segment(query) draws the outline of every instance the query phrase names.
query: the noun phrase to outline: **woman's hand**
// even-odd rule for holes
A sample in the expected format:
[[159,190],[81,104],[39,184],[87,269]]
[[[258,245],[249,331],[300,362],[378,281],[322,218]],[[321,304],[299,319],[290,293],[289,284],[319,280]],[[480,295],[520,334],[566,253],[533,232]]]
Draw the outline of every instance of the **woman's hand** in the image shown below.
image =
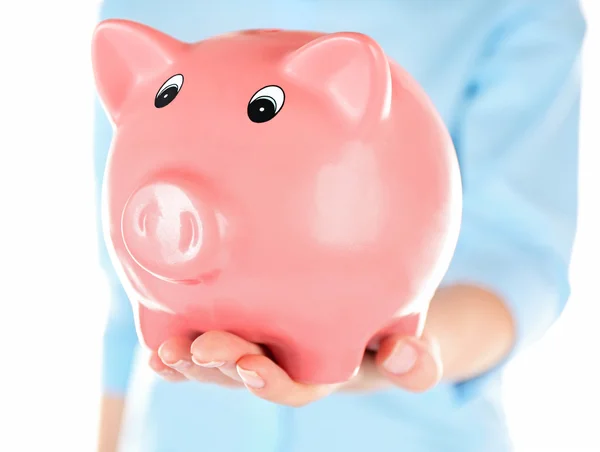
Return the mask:
[[377,354],[367,353],[358,374],[349,382],[333,385],[308,385],[294,382],[284,370],[267,357],[262,348],[230,333],[220,332],[208,332],[193,340],[178,338],[165,342],[151,359],[150,366],[169,381],[195,380],[204,383],[212,383],[230,387],[245,387],[259,397],[279,404],[297,407],[316,401],[336,391],[362,391],[378,389],[393,384],[410,391],[424,391],[437,383],[441,376],[441,365],[437,346],[433,340],[424,337],[420,339],[412,338],[391,337],[383,341]]
[[295,382],[276,364],[267,355],[261,347],[229,333],[221,332],[207,332],[193,341],[179,338],[164,343],[150,361],[151,367],[170,381],[194,380],[232,387],[246,388],[259,397],[282,405],[303,406],[337,391],[365,392],[393,386],[412,392],[423,392],[435,386],[442,377],[452,381],[468,379],[492,368],[506,356],[513,344],[515,335],[513,320],[504,303],[492,293],[473,286],[459,285],[438,290],[431,302],[423,337],[389,337],[382,341],[377,353],[367,353],[357,375],[349,381],[334,385],[308,385]]

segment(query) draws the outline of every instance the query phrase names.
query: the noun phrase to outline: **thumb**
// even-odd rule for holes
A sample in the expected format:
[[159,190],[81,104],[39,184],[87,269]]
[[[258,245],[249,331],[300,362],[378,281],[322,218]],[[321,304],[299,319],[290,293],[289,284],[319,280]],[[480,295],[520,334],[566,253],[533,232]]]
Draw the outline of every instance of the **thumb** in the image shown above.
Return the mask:
[[381,342],[375,361],[378,370],[397,386],[412,392],[422,392],[432,388],[440,381],[442,374],[442,366],[438,344],[432,337],[424,336],[419,338],[391,336]]

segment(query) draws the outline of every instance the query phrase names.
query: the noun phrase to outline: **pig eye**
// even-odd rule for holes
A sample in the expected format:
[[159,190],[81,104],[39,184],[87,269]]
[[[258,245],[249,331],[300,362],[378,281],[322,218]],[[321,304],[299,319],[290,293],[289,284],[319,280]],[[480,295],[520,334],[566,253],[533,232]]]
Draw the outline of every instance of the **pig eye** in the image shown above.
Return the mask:
[[173,101],[180,91],[182,87],[184,79],[182,74],[177,74],[168,79],[161,87],[156,95],[155,99],[154,104],[156,108],[162,108],[168,105]]
[[247,108],[247,113],[250,120],[255,123],[263,123],[269,121],[274,118],[283,106],[285,99],[284,91],[278,86],[274,85],[270,85],[263,88],[256,92],[252,97]]

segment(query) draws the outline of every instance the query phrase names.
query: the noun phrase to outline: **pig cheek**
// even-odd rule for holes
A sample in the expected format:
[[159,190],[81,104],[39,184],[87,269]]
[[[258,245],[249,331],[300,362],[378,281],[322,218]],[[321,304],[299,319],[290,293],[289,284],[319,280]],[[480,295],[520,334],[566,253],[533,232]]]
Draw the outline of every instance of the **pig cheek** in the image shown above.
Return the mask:
[[129,262],[124,256],[120,256],[121,266],[126,277],[125,280],[131,292],[135,298],[134,299],[150,309],[165,312],[171,314],[176,314],[166,303],[159,302],[152,297],[149,291],[144,284],[138,274]]

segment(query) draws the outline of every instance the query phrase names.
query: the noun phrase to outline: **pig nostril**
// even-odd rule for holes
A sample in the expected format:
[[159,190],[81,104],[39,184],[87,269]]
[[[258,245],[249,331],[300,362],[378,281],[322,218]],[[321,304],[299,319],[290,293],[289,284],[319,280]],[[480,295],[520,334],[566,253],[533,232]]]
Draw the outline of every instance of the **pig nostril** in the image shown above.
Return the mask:
[[202,224],[192,212],[186,211],[180,213],[180,228],[179,248],[182,254],[195,254],[202,245]]
[[141,210],[139,215],[137,219],[137,224],[139,233],[143,236],[147,235],[148,217],[150,213],[150,206],[146,205]]

